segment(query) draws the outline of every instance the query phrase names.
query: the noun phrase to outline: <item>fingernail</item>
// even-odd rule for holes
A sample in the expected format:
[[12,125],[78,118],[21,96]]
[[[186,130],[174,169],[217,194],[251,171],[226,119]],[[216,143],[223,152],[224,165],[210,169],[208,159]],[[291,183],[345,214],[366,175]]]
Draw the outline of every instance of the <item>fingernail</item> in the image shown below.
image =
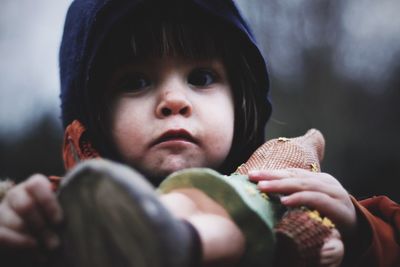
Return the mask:
[[269,181],[263,180],[264,181],[259,181],[258,184],[259,187],[264,187],[262,188],[267,187],[268,187],[269,183],[270,185]]
[[60,239],[59,238],[55,233],[51,232],[47,232],[45,238],[45,242],[47,249],[52,250],[53,250],[59,247],[60,243]]
[[284,204],[288,201],[288,197],[286,196],[282,196],[281,198],[280,196],[280,201]]
[[252,170],[250,171],[249,172],[249,176],[254,176],[259,175],[260,171],[258,170]]

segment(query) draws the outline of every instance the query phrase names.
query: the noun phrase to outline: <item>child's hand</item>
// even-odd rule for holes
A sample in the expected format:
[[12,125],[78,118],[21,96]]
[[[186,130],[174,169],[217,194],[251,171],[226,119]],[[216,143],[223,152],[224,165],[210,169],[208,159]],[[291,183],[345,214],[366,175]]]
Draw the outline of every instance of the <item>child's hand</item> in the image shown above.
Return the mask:
[[28,254],[44,245],[45,248],[51,250],[56,248],[60,242],[58,236],[51,229],[56,225],[60,223],[62,219],[62,212],[55,195],[51,188],[51,184],[45,176],[41,175],[34,175],[24,182],[17,185],[8,192],[0,204],[0,251],[2,255],[12,254],[20,255],[17,251],[24,252],[29,252]]
[[340,266],[344,257],[344,247],[340,234],[337,230],[338,229],[333,229],[331,234],[325,241],[321,249],[319,266],[322,267],[335,267]]
[[291,169],[251,171],[249,175],[250,180],[258,183],[258,187],[262,192],[271,193],[278,193],[286,195],[280,199],[285,206],[306,206],[315,209],[332,220],[336,225],[343,235],[351,235],[355,233],[356,225],[356,213],[355,208],[351,201],[349,194],[335,178],[330,175],[325,173],[313,172],[301,169],[289,168]]

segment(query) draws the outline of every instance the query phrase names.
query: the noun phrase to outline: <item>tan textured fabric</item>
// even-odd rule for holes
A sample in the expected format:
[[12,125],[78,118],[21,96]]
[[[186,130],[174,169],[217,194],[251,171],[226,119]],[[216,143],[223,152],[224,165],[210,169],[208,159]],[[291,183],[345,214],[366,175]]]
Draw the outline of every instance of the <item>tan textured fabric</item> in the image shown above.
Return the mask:
[[[319,262],[319,258],[320,250],[326,238],[330,235],[333,225],[328,218],[322,218],[317,211],[313,211],[305,207],[289,208],[285,213],[275,227],[276,245],[276,252],[274,266],[291,266],[302,267],[317,266]],[[279,138],[268,141],[255,151],[246,163],[242,164],[235,173],[246,175],[252,170],[282,169],[287,168],[299,168],[309,170],[315,172],[320,172],[320,162],[324,155],[325,141],[323,136],[317,129],[310,129],[305,135],[294,138]]]
[[305,135],[294,138],[279,138],[268,141],[255,151],[246,163],[241,165],[236,171],[236,173],[246,175],[252,170],[280,169],[287,168],[298,168],[307,169],[313,171],[320,171],[320,161],[322,160],[324,153],[325,141],[321,132],[315,129],[310,129]]

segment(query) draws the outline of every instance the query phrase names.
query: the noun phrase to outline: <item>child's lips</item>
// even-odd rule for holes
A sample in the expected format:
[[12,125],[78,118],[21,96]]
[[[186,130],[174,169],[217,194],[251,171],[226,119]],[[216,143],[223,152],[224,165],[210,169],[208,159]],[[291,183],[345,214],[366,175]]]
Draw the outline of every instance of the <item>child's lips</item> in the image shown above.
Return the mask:
[[153,146],[164,143],[175,142],[187,142],[191,143],[196,144],[198,143],[196,139],[187,131],[183,129],[178,129],[176,130],[169,130],[162,134],[151,143],[151,146]]

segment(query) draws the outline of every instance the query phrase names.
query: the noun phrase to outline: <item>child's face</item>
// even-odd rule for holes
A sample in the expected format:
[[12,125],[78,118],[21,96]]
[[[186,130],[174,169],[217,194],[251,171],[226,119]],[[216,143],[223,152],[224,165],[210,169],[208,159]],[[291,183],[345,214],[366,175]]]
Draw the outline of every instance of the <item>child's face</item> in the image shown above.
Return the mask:
[[203,167],[218,168],[228,155],[232,144],[234,128],[234,107],[231,89],[225,69],[221,61],[216,59],[203,61],[187,60],[177,57],[169,57],[165,56],[123,66],[115,71],[111,78],[108,89],[117,93],[112,106],[111,121],[112,137],[120,153],[125,161],[147,174],[155,176],[165,176],[174,171],[190,167]]

